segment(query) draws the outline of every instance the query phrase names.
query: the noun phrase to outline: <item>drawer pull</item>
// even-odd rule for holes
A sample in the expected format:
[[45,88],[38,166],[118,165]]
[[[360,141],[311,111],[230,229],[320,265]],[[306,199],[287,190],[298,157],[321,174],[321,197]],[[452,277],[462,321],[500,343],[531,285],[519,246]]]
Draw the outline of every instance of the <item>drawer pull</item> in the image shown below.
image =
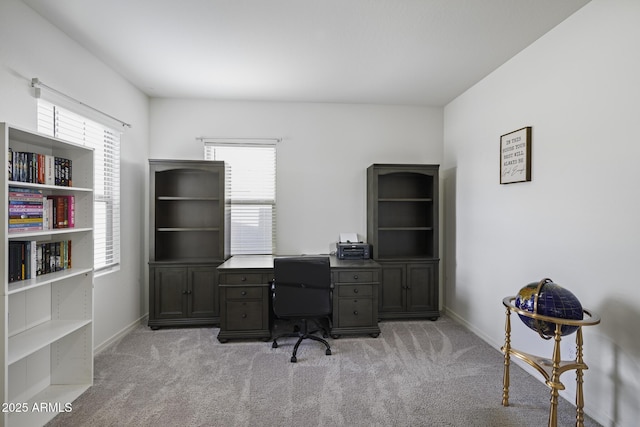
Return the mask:
[[359,276],[358,278],[358,275],[355,275],[353,276],[354,280],[358,280]]
[[242,315],[242,318],[246,318],[247,316],[246,312],[245,314],[244,312]]
[[357,316],[358,315],[358,311],[357,310],[352,313]]
[[242,282],[245,282],[247,279],[244,275],[241,279]]
[[247,292],[245,291],[241,291],[241,295],[244,296],[248,295],[247,294]]
[[352,291],[357,294],[359,292],[357,288],[356,288]]

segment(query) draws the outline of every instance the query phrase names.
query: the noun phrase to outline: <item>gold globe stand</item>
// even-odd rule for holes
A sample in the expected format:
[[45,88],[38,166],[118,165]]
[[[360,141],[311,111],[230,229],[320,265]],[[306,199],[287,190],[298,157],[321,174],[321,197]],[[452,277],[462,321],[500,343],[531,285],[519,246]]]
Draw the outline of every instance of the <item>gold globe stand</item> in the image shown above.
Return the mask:
[[[546,316],[519,309],[513,303],[516,297],[503,298],[503,304],[506,308],[505,339],[505,344],[501,349],[504,354],[504,369],[502,406],[509,406],[509,368],[511,355],[517,357],[530,365],[543,375],[546,385],[551,388],[550,409],[548,427],[557,427],[557,411],[559,390],[564,390],[565,386],[560,381],[560,375],[569,370],[576,370],[576,427],[584,427],[583,370],[589,369],[583,360],[583,341],[582,326],[590,326],[600,323],[600,316],[587,309],[583,309],[583,313],[589,318],[578,320],[565,319]],[[551,359],[536,356],[512,348],[510,339],[511,331],[510,316],[512,312],[537,320],[555,323],[553,355]],[[576,360],[561,360],[560,344],[561,340],[561,329],[563,325],[577,326],[576,335]]]

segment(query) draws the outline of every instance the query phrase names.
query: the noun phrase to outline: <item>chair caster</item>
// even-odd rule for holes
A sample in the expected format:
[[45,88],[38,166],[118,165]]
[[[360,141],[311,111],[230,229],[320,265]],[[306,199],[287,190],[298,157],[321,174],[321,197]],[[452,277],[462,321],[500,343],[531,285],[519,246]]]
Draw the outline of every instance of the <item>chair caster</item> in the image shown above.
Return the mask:
[[278,345],[276,341],[275,340],[272,344],[272,348],[278,348]]
[[293,363],[296,363],[297,361],[297,360],[296,356],[292,356],[290,360],[292,364]]
[[326,353],[326,355],[330,355],[332,354],[330,349],[326,349],[325,355]]

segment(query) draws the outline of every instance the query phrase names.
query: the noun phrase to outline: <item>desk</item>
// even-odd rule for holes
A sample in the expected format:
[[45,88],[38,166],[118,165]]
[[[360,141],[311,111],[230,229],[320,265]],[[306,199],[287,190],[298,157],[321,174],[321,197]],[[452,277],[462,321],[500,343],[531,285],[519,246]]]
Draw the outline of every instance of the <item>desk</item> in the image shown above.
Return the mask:
[[[232,257],[217,267],[220,298],[220,331],[217,338],[221,342],[226,342],[230,339],[249,338],[256,338],[267,340],[271,337],[272,316],[271,311],[270,284],[273,279],[273,255],[241,255]],[[372,260],[340,260],[330,255],[330,263],[334,287],[333,294],[333,307],[331,336],[337,338],[344,334],[368,334],[376,338],[380,332],[378,325],[378,289],[380,278],[380,265]]]

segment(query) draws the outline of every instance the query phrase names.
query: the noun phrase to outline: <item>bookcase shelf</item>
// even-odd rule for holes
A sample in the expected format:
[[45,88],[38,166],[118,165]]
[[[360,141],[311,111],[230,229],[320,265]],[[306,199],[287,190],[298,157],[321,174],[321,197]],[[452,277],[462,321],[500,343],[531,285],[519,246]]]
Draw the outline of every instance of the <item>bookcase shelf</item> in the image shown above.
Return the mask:
[[10,365],[34,353],[44,347],[53,343],[75,331],[91,323],[90,319],[85,320],[54,320],[46,322],[10,337],[9,338],[9,345],[8,364]]
[[[0,263],[0,273],[3,277],[0,338],[0,359],[2,367],[0,374],[2,402],[27,405],[27,412],[0,414],[0,427],[43,425],[56,415],[55,411],[33,412],[33,404],[68,405],[93,384],[93,184],[94,154],[92,149],[86,147],[15,127],[5,123],[0,123],[0,162],[8,166],[14,158],[10,153],[21,152],[70,159],[73,180],[71,186],[55,185],[9,180],[9,172],[6,166],[2,175],[0,219],[3,232],[3,259]],[[74,227],[43,229],[43,225],[33,229],[9,232],[10,212],[24,212],[9,206],[9,201],[23,200],[9,197],[10,188],[22,189],[26,192],[52,196],[73,196]],[[10,283],[9,272],[17,259],[9,259],[9,246],[19,242],[29,242],[34,255],[29,262],[37,261],[40,267],[45,260],[35,257],[35,247],[61,241],[72,242],[71,256],[65,243],[64,259],[72,260],[72,264],[55,264],[61,270],[53,272],[56,259],[52,260],[52,272],[31,270],[31,277],[25,274]],[[18,262],[26,263],[26,254],[21,255],[17,258]],[[31,212],[31,206],[25,206]]]

